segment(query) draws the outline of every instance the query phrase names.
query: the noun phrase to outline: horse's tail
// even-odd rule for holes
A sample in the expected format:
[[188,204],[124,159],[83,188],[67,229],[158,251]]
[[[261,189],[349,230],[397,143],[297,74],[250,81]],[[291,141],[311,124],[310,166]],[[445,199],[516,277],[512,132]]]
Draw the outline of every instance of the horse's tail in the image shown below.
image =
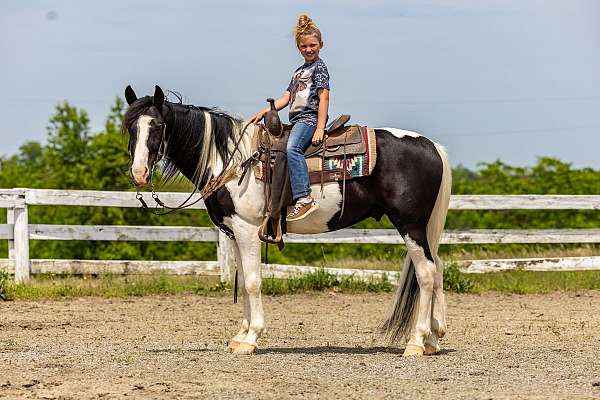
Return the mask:
[[427,229],[427,238],[431,253],[433,257],[437,257],[440,239],[444,227],[449,206],[452,182],[452,174],[446,150],[444,147],[434,142],[434,144],[442,160],[443,167],[442,177],[436,201],[428,222]]
[[[400,278],[394,304],[381,328],[384,334],[393,342],[406,338],[409,334],[413,323],[414,313],[418,300],[419,288],[415,273],[415,267],[410,257],[407,255],[404,262],[404,266]],[[437,254],[441,236],[445,222],[449,205],[452,180],[451,170],[446,150],[443,146],[434,143],[437,150],[442,160],[442,178],[434,207],[427,225],[427,239],[431,253],[437,263],[441,263]]]

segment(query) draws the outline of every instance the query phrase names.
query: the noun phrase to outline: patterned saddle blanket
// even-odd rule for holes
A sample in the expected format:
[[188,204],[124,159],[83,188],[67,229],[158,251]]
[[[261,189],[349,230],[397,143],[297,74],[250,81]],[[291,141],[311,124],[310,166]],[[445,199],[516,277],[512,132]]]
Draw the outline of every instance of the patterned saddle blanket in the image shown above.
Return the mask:
[[[356,125],[342,126],[331,133],[320,146],[310,145],[305,154],[311,184],[334,182],[370,175],[375,167],[377,155],[376,150],[376,136],[373,128]],[[278,137],[262,137],[258,129],[254,134],[252,140],[252,152],[266,145],[265,141],[270,140],[272,154],[286,151],[288,133]],[[266,165],[266,157],[261,157],[260,161],[253,166],[255,175],[258,179],[267,182]],[[272,169],[275,156],[272,156],[269,164]]]

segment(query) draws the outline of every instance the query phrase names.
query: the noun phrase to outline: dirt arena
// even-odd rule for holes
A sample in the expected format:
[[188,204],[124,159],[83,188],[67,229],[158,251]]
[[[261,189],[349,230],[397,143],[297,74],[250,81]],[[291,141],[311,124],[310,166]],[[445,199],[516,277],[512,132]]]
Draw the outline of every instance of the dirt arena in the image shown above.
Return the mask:
[[30,399],[193,398],[259,399],[302,398],[445,398],[485,399],[518,398],[600,398],[600,291],[532,296],[478,295],[448,295],[449,334],[443,342],[444,352],[439,356],[416,359],[402,359],[402,347],[388,348],[376,330],[391,299],[391,294],[311,294],[264,298],[269,330],[262,340],[259,354],[252,356],[235,356],[225,352],[226,340],[237,331],[241,307],[233,304],[231,297],[151,297],[113,300],[89,298],[63,301],[26,302],[0,302],[0,398]]

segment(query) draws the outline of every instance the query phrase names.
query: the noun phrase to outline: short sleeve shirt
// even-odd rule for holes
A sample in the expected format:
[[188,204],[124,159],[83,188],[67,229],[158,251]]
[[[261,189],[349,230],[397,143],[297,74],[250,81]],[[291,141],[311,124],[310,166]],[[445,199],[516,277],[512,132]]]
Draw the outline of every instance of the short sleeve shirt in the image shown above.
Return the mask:
[[329,74],[326,66],[322,59],[319,58],[311,63],[306,63],[295,70],[289,85],[287,89],[290,93],[289,114],[289,120],[292,125],[298,122],[303,122],[312,126],[317,126],[317,121],[319,100],[318,89],[321,88],[329,90]]

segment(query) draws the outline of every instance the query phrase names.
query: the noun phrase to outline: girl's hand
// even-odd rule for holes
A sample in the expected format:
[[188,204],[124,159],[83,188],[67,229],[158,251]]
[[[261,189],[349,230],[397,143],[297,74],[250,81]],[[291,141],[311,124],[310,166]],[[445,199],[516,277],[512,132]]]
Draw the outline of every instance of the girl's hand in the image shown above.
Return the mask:
[[314,133],[312,139],[312,143],[313,145],[317,145],[321,143],[323,141],[324,133],[324,129],[322,128],[317,128]]

